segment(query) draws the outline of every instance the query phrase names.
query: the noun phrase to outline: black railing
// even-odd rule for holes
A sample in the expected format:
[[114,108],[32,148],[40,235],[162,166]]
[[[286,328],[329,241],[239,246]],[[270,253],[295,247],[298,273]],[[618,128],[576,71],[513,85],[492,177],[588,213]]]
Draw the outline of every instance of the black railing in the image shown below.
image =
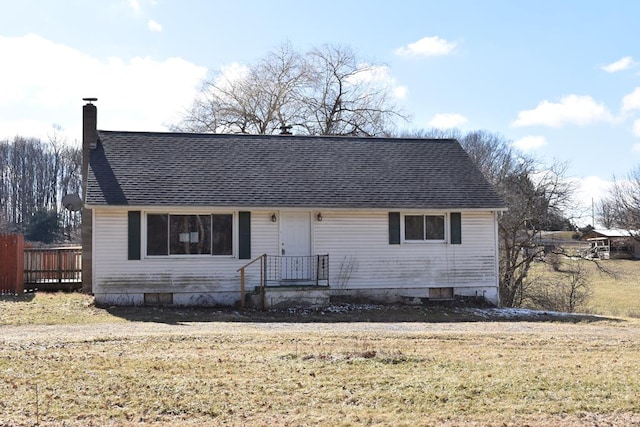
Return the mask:
[[261,296],[260,301],[260,306],[264,311],[265,305],[266,290],[267,286],[329,286],[329,255],[299,256],[275,256],[263,254],[249,262],[237,270],[240,274],[240,307],[245,308],[246,286],[246,269],[259,260],[259,286],[256,288]]
[[309,285],[315,286],[322,285],[329,285],[329,254],[325,255],[299,256],[280,256],[266,255],[264,267],[265,286]]

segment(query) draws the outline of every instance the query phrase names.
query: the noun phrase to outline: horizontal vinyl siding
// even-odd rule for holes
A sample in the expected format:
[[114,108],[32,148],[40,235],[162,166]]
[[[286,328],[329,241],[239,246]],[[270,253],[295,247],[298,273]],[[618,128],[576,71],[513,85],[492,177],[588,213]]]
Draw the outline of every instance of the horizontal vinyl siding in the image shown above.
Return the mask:
[[314,231],[315,253],[330,253],[330,274],[332,287],[339,289],[368,289],[435,287],[463,287],[496,286],[497,280],[495,272],[496,261],[493,218],[492,213],[462,213],[462,244],[456,245],[445,243],[403,243],[391,246],[388,241],[388,213],[359,214],[336,212],[323,213],[323,223],[316,223]]
[[[462,243],[458,245],[443,243],[402,243],[398,245],[389,245],[388,213],[322,211],[323,221],[317,221],[313,215],[311,223],[313,254],[330,254],[330,285],[332,289],[376,289],[442,287],[497,287],[494,216],[489,212],[462,212]],[[141,260],[127,260],[127,210],[99,210],[94,211],[94,294],[160,292],[240,292],[240,273],[236,271],[250,261],[237,259],[237,211],[234,216],[234,256],[146,257],[144,241],[141,247]],[[252,260],[263,254],[279,255],[279,211],[251,211]],[[259,284],[260,263],[256,262],[246,269],[246,289],[249,293]],[[142,241],[146,239],[145,214],[143,210]],[[277,222],[271,222],[271,215],[276,212]]]
[[[94,224],[94,293],[186,292],[232,292],[240,290],[240,273],[236,271],[251,260],[237,259],[237,228],[234,232],[234,256],[211,256],[207,255],[179,257],[147,257],[144,248],[145,232],[142,233],[142,260],[127,260],[127,211],[115,211],[110,209],[102,211],[96,210]],[[266,212],[252,212],[251,218],[252,236],[252,259],[264,253],[277,250],[278,229],[276,223],[271,223],[270,214]],[[259,263],[255,263],[247,269],[247,286],[255,286],[259,281]],[[143,223],[147,220],[143,211],[142,218]],[[234,218],[234,225],[237,226],[237,213]],[[142,229],[146,229],[144,223]]]

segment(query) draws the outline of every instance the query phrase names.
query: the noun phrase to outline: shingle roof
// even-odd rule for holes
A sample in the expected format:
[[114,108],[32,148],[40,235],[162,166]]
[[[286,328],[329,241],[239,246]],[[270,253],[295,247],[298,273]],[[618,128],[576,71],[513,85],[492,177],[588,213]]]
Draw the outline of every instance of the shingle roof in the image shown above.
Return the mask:
[[455,140],[335,137],[156,133],[98,131],[98,148],[91,150],[86,201],[89,205],[270,207],[428,209],[501,208],[504,204]]

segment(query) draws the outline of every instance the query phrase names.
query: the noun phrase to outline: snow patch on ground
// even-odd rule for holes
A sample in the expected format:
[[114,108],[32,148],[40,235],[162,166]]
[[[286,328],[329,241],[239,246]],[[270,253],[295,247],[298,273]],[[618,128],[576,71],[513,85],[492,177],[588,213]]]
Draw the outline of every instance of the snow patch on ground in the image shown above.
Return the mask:
[[529,319],[555,317],[564,318],[574,316],[584,316],[584,314],[550,311],[535,310],[518,308],[464,308],[459,310],[465,312],[484,318],[521,319],[531,318]]

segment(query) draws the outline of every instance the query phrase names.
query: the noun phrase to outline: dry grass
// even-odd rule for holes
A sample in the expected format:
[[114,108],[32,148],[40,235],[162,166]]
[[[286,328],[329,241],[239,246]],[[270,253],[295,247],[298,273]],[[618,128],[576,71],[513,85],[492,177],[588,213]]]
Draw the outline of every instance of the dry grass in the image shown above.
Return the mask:
[[[576,311],[616,317],[640,317],[640,261],[628,260],[607,260],[598,261],[600,268],[592,261],[583,261],[592,293],[592,297],[582,306],[578,307]],[[546,281],[561,280],[563,272],[554,272],[547,264],[540,263],[535,265],[530,277],[537,278]],[[560,270],[566,269],[568,261],[564,260]]]
[[603,266],[611,271],[614,275],[600,272],[595,272],[591,277],[593,293],[593,297],[589,305],[593,312],[612,316],[631,317],[640,317],[640,261],[624,260],[610,260],[602,262]]
[[[630,425],[640,423],[640,376],[637,368],[640,351],[640,322],[634,319],[621,320],[562,318],[544,322],[509,321],[471,322],[472,318],[455,310],[441,310],[441,317],[434,318],[433,309],[371,310],[366,314],[312,315],[312,321],[293,323],[302,314],[240,313],[229,310],[96,309],[87,297],[75,294],[57,295],[40,294],[23,302],[0,301],[0,418],[0,425],[265,425],[315,425],[338,426],[361,425]],[[41,326],[25,323],[23,318],[42,319]]]
[[113,322],[123,320],[113,316],[106,311],[94,307],[92,298],[78,293],[52,293],[40,292],[25,294],[18,296],[0,296],[0,325],[20,325],[25,324],[40,325]]

